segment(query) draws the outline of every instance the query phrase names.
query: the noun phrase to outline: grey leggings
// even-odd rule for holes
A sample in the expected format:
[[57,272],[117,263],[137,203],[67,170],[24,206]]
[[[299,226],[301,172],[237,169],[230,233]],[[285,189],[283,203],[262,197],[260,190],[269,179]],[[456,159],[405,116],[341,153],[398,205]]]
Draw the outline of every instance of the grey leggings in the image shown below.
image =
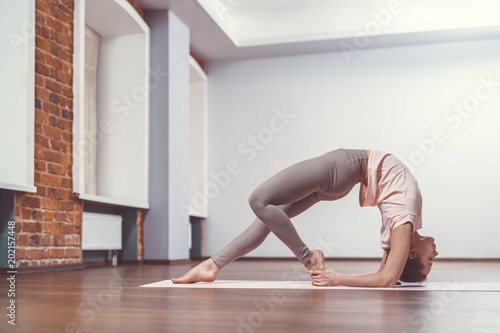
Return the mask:
[[257,218],[249,227],[212,258],[216,266],[220,269],[229,263],[243,256],[258,247],[265,239],[271,231],[290,249],[301,263],[305,266],[313,254],[300,237],[289,219],[300,214],[319,201],[328,201],[340,199],[349,193],[357,183],[362,182],[366,185],[365,173],[367,165],[367,150],[358,150],[338,149],[316,157],[297,163],[277,173],[254,190],[249,199],[249,203]]

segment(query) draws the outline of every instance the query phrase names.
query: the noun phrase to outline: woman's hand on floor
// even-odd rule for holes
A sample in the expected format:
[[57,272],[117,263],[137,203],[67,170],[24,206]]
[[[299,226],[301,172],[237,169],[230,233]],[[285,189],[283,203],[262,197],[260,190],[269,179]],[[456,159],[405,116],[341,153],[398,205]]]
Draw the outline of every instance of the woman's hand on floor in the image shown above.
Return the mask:
[[312,285],[319,286],[333,286],[340,285],[340,280],[341,274],[338,273],[330,269],[326,269],[328,270],[308,270],[307,273],[311,275],[312,280]]

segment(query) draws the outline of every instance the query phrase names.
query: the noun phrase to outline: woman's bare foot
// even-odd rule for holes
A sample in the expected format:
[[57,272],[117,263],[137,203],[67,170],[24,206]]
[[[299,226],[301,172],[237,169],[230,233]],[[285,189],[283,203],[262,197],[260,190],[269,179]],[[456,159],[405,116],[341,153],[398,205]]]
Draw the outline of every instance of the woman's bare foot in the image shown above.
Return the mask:
[[324,259],[324,255],[322,251],[318,249],[314,249],[312,250],[313,254],[306,265],[307,270],[325,270]]
[[187,273],[183,276],[179,278],[175,278],[171,279],[173,283],[184,283],[207,282],[213,282],[216,278],[218,270],[217,266],[215,264],[211,258],[201,263],[193,268]]

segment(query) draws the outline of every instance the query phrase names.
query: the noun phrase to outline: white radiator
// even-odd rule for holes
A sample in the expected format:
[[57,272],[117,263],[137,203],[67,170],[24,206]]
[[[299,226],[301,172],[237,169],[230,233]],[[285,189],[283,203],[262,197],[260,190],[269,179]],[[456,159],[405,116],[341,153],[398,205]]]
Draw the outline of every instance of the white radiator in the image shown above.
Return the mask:
[[82,250],[122,250],[122,215],[117,215],[97,213],[83,212],[82,229]]

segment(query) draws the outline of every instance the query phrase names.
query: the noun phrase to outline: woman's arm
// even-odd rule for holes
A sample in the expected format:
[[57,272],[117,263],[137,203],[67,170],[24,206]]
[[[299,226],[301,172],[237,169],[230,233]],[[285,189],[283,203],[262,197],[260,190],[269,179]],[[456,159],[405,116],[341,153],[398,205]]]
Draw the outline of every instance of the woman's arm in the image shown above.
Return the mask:
[[389,252],[388,250],[384,250],[384,252],[381,262],[378,272],[381,272],[384,268],[387,260],[388,252]]
[[[408,222],[398,227],[391,232],[391,250],[387,256],[387,260],[377,272],[354,275],[345,275],[337,273],[331,270],[312,270],[308,271],[313,280],[313,285],[321,286],[336,285],[358,287],[394,287],[402,273],[409,253],[412,229],[412,224]],[[387,252],[383,253],[385,257]]]

